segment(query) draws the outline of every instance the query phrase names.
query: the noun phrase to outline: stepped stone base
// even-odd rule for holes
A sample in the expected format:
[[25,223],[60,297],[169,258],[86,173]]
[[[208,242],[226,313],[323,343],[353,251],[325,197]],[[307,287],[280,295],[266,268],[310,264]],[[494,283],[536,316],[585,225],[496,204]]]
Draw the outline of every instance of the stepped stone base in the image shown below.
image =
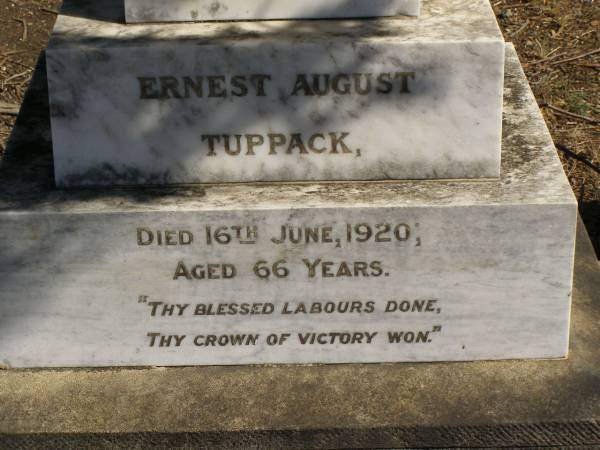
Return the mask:
[[[15,135],[14,151],[0,167],[0,233],[6,242],[0,255],[0,361],[10,367],[48,367],[380,362],[547,358],[563,358],[567,355],[576,211],[576,202],[512,47],[508,47],[503,172],[501,180],[477,181],[229,185],[149,190],[59,191],[51,187],[51,166],[39,167],[40,135],[50,136],[46,127],[26,128],[34,113],[25,109]],[[32,92],[29,97],[45,98],[45,91]],[[43,162],[51,160],[47,143]]]

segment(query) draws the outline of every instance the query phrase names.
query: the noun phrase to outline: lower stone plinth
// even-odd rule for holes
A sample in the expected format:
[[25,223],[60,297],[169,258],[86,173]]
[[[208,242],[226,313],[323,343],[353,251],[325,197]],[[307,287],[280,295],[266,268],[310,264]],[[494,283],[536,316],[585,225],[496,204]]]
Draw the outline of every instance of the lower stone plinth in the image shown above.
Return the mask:
[[600,446],[600,329],[600,268],[584,229],[580,227],[576,259],[571,350],[569,360],[425,364],[391,364],[327,366],[221,367],[82,370],[0,370],[0,446],[4,449],[163,449],[186,448],[218,450],[233,449],[430,448],[542,448],[595,449]]
[[[0,254],[0,362],[9,367],[42,367],[228,365],[278,363],[355,363],[495,360],[500,359],[563,358],[567,356],[575,233],[576,203],[513,48],[509,46],[506,73],[503,172],[501,180],[479,181],[223,185],[147,190],[58,191],[51,187],[50,154],[42,139],[48,136],[47,118],[25,107],[9,152],[0,170],[0,232],[5,243]],[[29,97],[35,101],[46,96],[34,87]]]

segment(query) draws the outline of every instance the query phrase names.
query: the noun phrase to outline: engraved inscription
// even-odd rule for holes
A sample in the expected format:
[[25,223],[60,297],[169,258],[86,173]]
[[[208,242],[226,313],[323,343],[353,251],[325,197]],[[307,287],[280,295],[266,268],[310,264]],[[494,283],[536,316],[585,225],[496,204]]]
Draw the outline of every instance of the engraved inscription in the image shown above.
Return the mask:
[[[263,97],[270,95],[269,87],[275,75],[265,74],[237,74],[235,75],[181,76],[137,77],[139,88],[139,98],[145,100],[188,99],[192,98]],[[298,74],[290,84],[289,95],[294,96],[324,96],[333,95],[342,96],[353,95],[364,96],[372,94],[382,95],[403,94],[411,93],[412,84],[417,74],[413,71],[389,71],[391,72],[373,73]]]
[[[311,347],[329,348],[368,346],[429,346],[443,336],[443,298],[411,298],[374,295],[362,298],[319,299],[319,290],[312,293],[312,300],[306,301],[301,291],[283,298],[275,294],[265,294],[258,291],[240,292],[225,302],[220,297],[187,299],[159,298],[149,292],[139,296],[137,302],[144,307],[140,311],[151,328],[145,335],[145,345],[155,350],[166,349],[174,352],[187,347],[199,351],[221,351],[233,347],[244,348],[255,347],[257,352],[266,346]],[[369,222],[317,224],[284,222],[280,224],[246,223],[206,223],[183,229],[159,229],[146,225],[139,226],[134,233],[136,246],[141,249],[162,248],[166,255],[178,248],[186,249],[186,257],[179,256],[167,265],[172,265],[170,279],[178,285],[191,286],[204,283],[229,284],[233,290],[241,280],[255,280],[259,286],[269,286],[273,283],[300,283],[308,289],[353,280],[369,280],[380,284],[400,270],[385,258],[350,258],[339,252],[345,249],[380,249],[393,248],[394,253],[423,250],[420,223],[403,220],[374,220]],[[236,249],[243,249],[252,246],[257,249],[256,258],[236,260]],[[389,329],[370,329],[364,325],[386,319]],[[213,332],[210,324],[222,324],[215,329],[226,330],[230,321],[238,325],[229,332]],[[218,257],[202,257],[203,249],[217,252]],[[177,332],[178,324],[186,324],[186,332]],[[291,319],[300,320],[298,327],[290,327]],[[169,327],[162,332],[157,326],[170,323]],[[287,329],[275,331],[281,323],[285,323]],[[409,325],[408,318],[422,325]],[[305,329],[308,323],[319,329]],[[230,247],[234,253],[222,253]],[[310,318],[310,322],[301,322],[302,318]],[[371,319],[356,322],[367,317]]]
[[[297,74],[288,80],[278,80],[275,74],[235,74],[140,76],[136,78],[138,87],[137,97],[144,101],[204,101],[219,100],[234,101],[246,98],[268,98],[276,95],[279,100],[304,98],[315,101],[321,97],[363,97],[401,96],[413,94],[416,72],[408,70],[373,73],[329,73]],[[327,155],[339,155],[345,157],[363,157],[363,150],[352,144],[352,133],[348,130],[326,130],[319,128],[301,133],[292,133],[274,129],[266,131],[254,130],[238,134],[232,130],[220,130],[216,133],[201,131],[198,134],[204,146],[202,150],[208,157],[240,157],[293,155],[308,157],[317,157]]]

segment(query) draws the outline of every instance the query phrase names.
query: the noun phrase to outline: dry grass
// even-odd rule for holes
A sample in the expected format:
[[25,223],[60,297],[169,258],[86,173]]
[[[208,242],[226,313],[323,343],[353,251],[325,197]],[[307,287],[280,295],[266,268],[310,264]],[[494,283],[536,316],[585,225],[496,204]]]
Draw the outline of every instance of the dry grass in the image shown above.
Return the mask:
[[[493,0],[493,4],[507,41],[514,42],[530,82],[557,145],[571,150],[595,166],[600,166],[600,2],[592,0]],[[561,155],[566,173],[580,202],[581,212],[596,247],[600,252],[600,174],[591,167],[562,151]]]
[[56,16],[51,12],[59,6],[60,0],[0,0],[0,154],[2,152],[15,120],[13,110],[19,106],[33,71],[40,52],[45,46]]

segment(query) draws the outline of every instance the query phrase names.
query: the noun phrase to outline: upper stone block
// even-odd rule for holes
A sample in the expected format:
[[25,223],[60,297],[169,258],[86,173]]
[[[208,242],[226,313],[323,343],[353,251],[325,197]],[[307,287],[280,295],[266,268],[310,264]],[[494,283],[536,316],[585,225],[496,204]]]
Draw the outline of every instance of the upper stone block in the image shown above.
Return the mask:
[[118,22],[122,2],[111,19],[109,2],[82,3],[68,0],[59,18],[46,55],[57,185],[63,186],[162,184],[239,182],[473,178],[497,178],[500,174],[504,42],[488,0],[431,0],[424,4],[420,18],[402,16],[369,20],[257,21],[129,25]]
[[419,14],[420,0],[260,0],[125,0],[126,22],[171,22],[194,21],[231,20],[301,19],[348,18],[411,15],[415,16]]

